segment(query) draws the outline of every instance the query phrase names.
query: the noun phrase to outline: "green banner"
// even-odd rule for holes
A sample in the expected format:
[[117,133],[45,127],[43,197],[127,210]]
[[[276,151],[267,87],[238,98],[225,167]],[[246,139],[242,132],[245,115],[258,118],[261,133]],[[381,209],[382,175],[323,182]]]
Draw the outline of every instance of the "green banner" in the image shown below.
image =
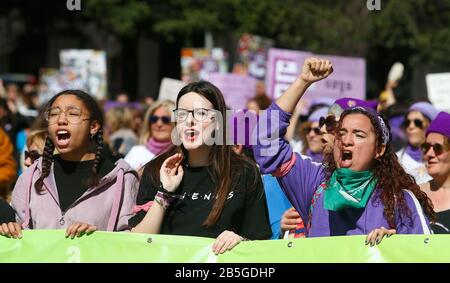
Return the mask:
[[450,262],[450,237],[446,235],[395,235],[389,238],[385,238],[380,244],[373,247],[364,245],[365,236],[326,237],[318,238],[283,240],[249,241],[243,242],[230,251],[217,256],[212,253],[212,245],[215,239],[195,237],[162,235],[153,235],[126,233],[97,232],[74,239],[65,238],[65,230],[28,230],[23,232],[23,239],[13,239],[0,236],[0,263],[19,263],[23,262],[44,263],[75,263],[79,262],[86,263],[95,262],[106,263],[110,262],[173,263],[296,263],[304,262],[333,263],[343,262],[350,263],[385,263]]

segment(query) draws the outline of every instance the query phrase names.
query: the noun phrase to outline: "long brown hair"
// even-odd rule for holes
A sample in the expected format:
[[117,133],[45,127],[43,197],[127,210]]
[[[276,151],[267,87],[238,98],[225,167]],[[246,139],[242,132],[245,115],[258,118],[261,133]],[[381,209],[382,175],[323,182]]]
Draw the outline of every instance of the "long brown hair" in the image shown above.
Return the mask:
[[[411,212],[406,203],[403,192],[403,188],[411,191],[418,200],[423,209],[425,214],[429,217],[431,221],[435,221],[435,214],[433,210],[432,202],[416,183],[414,179],[411,175],[407,174],[399,162],[397,157],[391,144],[391,134],[389,140],[386,145],[386,149],[384,153],[380,158],[376,160],[374,168],[372,170],[378,182],[376,189],[373,194],[377,194],[377,198],[373,198],[373,202],[379,198],[384,206],[384,210],[383,215],[387,220],[391,229],[396,228],[395,214],[400,213],[400,218],[404,219],[405,217],[410,218]],[[353,108],[342,112],[338,126],[339,130],[342,126],[342,122],[346,116],[357,113],[367,116],[370,120],[376,136],[376,148],[379,149],[383,143],[383,133],[377,117],[362,109],[358,108]],[[328,179],[337,167],[334,159],[333,152],[325,154],[324,161]],[[390,133],[390,126],[384,118],[383,120]],[[336,139],[340,138],[337,134]]]
[[[211,164],[210,176],[216,186],[215,199],[212,209],[207,218],[203,223],[204,226],[211,226],[215,224],[220,217],[229,193],[240,177],[246,170],[242,170],[244,166],[252,172],[251,179],[255,181],[248,186],[251,188],[256,188],[257,181],[260,177],[255,163],[251,161],[247,157],[236,154],[233,150],[231,145],[226,145],[227,136],[223,134],[223,139],[220,145],[216,144],[212,145],[210,156]],[[211,83],[203,81],[189,83],[179,92],[176,102],[177,109],[180,98],[184,95],[191,92],[197,93],[207,99],[212,104],[214,109],[220,113],[222,117],[226,117],[226,105],[221,91]],[[170,156],[176,153],[182,153],[186,161],[188,157],[188,151],[181,145],[179,146],[174,146],[154,159],[146,168],[147,172],[150,176],[151,183],[160,184],[160,179],[159,172],[163,162]],[[223,133],[227,133],[225,121],[222,126]]]

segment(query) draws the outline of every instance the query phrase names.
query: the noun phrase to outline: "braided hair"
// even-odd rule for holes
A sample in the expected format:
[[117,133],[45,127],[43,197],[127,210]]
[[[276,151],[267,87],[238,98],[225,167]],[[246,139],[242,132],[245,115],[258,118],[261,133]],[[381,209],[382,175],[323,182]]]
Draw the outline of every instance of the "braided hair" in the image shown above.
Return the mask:
[[35,188],[38,192],[42,192],[43,180],[49,175],[50,171],[51,165],[53,161],[53,152],[55,147],[52,141],[49,136],[48,134],[45,141],[45,146],[43,151],[42,160],[42,170],[41,175],[35,184]]
[[103,147],[103,130],[99,128],[99,131],[94,135],[93,139],[95,139],[97,144],[95,153],[95,157],[92,169],[92,174],[90,178],[88,180],[86,184],[88,186],[94,186],[99,184],[100,178],[99,172],[102,153]]
[[[93,141],[94,139],[96,144],[95,157],[92,169],[92,173],[85,184],[88,186],[97,186],[100,180],[99,171],[104,143],[103,142],[103,114],[100,107],[92,96],[85,92],[80,90],[65,90],[55,95],[46,105],[45,109],[49,109],[53,104],[57,98],[63,95],[73,95],[83,102],[90,113],[90,122],[95,121],[99,123],[100,127],[96,134],[90,137]],[[54,161],[53,154],[55,147],[49,135],[47,135],[45,146],[42,158],[42,170],[39,178],[35,184],[35,188],[38,193],[42,193],[43,181],[50,173],[52,162]]]

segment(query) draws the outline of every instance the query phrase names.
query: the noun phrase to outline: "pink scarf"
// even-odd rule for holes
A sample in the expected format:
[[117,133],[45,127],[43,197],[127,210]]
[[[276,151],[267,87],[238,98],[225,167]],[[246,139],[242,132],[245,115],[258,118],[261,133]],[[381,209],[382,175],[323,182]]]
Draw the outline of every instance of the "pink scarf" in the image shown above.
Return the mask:
[[173,145],[172,142],[172,141],[165,142],[161,142],[157,141],[153,138],[150,138],[147,143],[146,146],[149,151],[156,155],[157,155],[162,152],[169,148],[169,147]]

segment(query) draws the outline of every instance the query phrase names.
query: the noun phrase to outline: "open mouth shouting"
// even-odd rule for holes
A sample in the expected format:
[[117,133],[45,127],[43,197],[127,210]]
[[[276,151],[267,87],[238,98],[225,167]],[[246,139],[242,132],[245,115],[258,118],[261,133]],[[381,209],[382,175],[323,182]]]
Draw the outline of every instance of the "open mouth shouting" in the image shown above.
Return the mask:
[[352,165],[352,158],[353,153],[349,150],[342,150],[341,153],[340,168],[350,168]]
[[68,146],[70,141],[71,135],[69,131],[64,129],[60,129],[56,131],[56,146],[59,148],[64,148]]
[[191,142],[195,141],[198,136],[199,136],[200,132],[194,129],[190,128],[191,129],[187,129],[183,132],[184,136],[183,134],[185,140]]

